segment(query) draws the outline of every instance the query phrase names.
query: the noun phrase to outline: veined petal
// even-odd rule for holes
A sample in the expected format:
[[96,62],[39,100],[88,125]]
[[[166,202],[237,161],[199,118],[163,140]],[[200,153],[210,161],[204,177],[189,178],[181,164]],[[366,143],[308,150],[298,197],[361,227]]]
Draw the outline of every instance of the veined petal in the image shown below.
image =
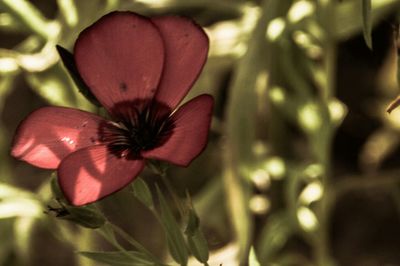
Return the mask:
[[75,109],[60,107],[45,107],[37,110],[30,114],[19,126],[15,135],[11,151],[12,156],[41,168],[53,169],[57,168],[61,160],[66,156],[72,152],[85,147],[97,144],[99,141],[99,126],[104,120],[100,117],[93,114]]
[[105,145],[98,145],[85,148],[71,154],[62,161],[58,169],[58,178],[60,186],[66,197],[72,205],[79,206],[94,202],[115,192],[123,188],[131,182],[142,170],[144,166],[144,161],[140,159],[128,159],[125,157],[121,157],[114,153],[110,152],[109,148]]
[[74,49],[74,57],[79,73],[92,92],[103,106],[111,113],[115,115],[120,115],[113,105],[123,102],[126,102],[152,99],[157,89],[162,70],[164,59],[164,48],[161,36],[156,26],[148,19],[131,12],[113,12],[103,17],[91,26],[84,30],[79,36]]
[[182,106],[173,114],[171,118],[174,126],[171,135],[162,145],[151,150],[143,151],[141,153],[144,158],[163,160],[181,166],[186,166],[196,157],[202,152],[206,145],[212,116],[213,100],[212,96],[203,94],[193,99]]
[[207,58],[209,43],[208,38],[202,28],[189,19],[181,17],[175,17],[169,16],[167,17],[160,17],[152,19],[160,31],[164,42],[165,50],[165,61],[162,75],[157,92],[155,96],[156,101],[164,103],[172,109],[175,109],[188,92],[199,75]]

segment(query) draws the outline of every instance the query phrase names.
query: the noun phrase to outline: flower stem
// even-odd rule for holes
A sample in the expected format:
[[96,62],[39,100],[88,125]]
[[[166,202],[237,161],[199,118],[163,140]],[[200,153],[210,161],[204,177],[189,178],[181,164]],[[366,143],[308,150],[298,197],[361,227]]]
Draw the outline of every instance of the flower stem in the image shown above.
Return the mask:
[[119,227],[115,225],[110,222],[108,222],[108,224],[113,230],[115,232],[122,238],[132,245],[134,247],[139,251],[144,253],[148,256],[153,260],[161,265],[163,264],[159,263],[157,258],[143,246],[137,241],[127,233]]
[[182,219],[185,215],[185,213],[183,205],[180,199],[172,185],[166,175],[165,171],[164,171],[159,174],[161,178],[162,181],[167,189],[179,212]]
[[130,259],[135,259],[133,255],[131,254],[116,241],[113,241],[107,234],[107,233],[100,229],[95,231],[99,234],[113,246],[119,250],[126,255],[126,256],[132,258]]

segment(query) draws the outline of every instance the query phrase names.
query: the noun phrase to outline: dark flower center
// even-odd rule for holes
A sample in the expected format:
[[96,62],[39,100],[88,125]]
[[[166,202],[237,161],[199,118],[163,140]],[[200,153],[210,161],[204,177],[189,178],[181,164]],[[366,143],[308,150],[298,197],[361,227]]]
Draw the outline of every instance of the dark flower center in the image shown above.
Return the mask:
[[108,122],[100,126],[100,131],[101,141],[107,144],[111,152],[116,154],[120,157],[132,156],[135,157],[140,157],[140,151],[152,149],[161,145],[169,138],[173,128],[173,124],[169,116],[171,112],[168,107],[160,104],[148,101],[143,101],[139,102],[125,102],[116,106],[113,112],[116,116],[116,122]]

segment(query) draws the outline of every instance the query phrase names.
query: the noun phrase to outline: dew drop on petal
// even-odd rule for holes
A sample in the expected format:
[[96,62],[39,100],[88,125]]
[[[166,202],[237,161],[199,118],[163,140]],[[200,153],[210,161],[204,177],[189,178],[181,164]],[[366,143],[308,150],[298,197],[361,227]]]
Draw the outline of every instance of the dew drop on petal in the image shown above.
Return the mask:
[[66,143],[70,145],[74,145],[75,143],[76,142],[72,139],[68,137],[63,137],[62,136],[61,141]]

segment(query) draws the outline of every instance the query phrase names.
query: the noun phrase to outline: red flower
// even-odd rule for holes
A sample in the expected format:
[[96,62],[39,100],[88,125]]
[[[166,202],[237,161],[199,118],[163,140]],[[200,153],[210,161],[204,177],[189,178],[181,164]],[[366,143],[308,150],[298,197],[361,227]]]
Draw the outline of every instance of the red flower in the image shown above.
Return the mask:
[[96,201],[125,187],[141,172],[145,164],[145,159],[163,160],[181,166],[186,166],[205,149],[211,118],[213,99],[210,95],[200,95],[175,110],[199,75],[206,60],[208,49],[208,39],[203,30],[189,19],[178,17],[168,17],[146,18],[131,12],[114,12],[105,16],[81,33],[74,47],[74,60],[80,75],[98,100],[114,120],[110,121],[90,113],[74,109],[61,107],[44,107],[33,112],[21,124],[16,133],[12,149],[13,156],[41,168],[57,169],[60,186],[68,200],[74,205],[82,205]]

